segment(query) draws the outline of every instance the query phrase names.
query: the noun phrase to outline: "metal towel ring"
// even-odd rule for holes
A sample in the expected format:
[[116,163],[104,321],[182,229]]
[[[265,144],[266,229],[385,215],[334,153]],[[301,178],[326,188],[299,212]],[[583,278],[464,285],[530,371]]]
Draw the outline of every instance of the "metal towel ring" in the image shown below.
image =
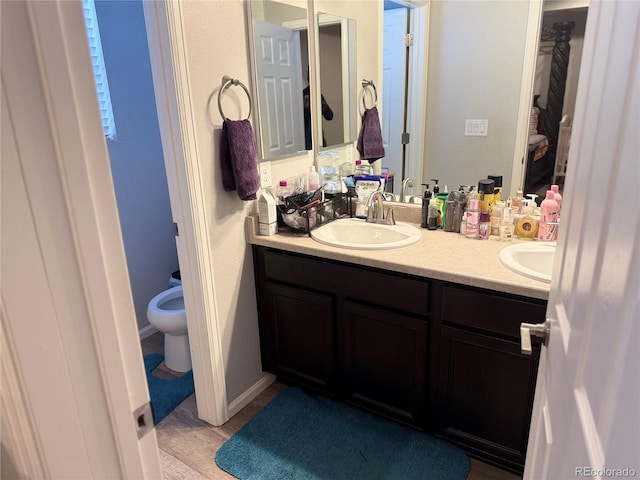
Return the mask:
[[[378,101],[377,91],[374,83],[370,80],[363,79],[362,81],[362,85],[363,91],[362,96],[363,106],[366,111],[368,108],[372,108],[376,106]],[[374,96],[374,102],[372,106],[371,107],[367,107],[366,102],[366,90],[369,86],[373,88]]]
[[250,94],[246,86],[237,78],[233,78],[225,75],[222,79],[222,86],[219,93],[218,98],[218,108],[223,120],[227,120],[222,108],[221,102],[221,98],[223,94],[231,85],[238,86],[242,87],[246,94],[248,98],[249,102],[249,112],[246,121],[250,118],[252,110],[252,103]]

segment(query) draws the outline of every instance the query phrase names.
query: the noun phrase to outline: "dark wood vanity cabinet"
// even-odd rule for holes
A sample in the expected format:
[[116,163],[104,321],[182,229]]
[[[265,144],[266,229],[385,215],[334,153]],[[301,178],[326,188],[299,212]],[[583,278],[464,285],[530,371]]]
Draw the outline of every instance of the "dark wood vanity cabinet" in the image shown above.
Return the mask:
[[260,329],[261,350],[263,369],[278,376],[284,382],[310,388],[423,429],[426,415],[426,393],[428,281],[377,270],[349,266],[335,262],[254,246]]
[[435,329],[439,350],[435,371],[437,388],[432,394],[434,406],[431,412],[433,427],[438,434],[461,445],[469,452],[487,461],[519,473],[523,470],[533,403],[541,344],[534,340],[532,355],[521,354],[519,327],[521,322],[540,323],[545,319],[546,302],[532,300],[469,288],[444,284],[437,292],[438,318]]
[[439,435],[458,444],[472,455],[515,472],[523,471],[541,345],[533,338],[531,356],[520,353],[519,327],[521,322],[540,323],[545,319],[546,301],[538,300],[282,251],[253,245],[259,314],[262,367],[286,383],[307,387]]

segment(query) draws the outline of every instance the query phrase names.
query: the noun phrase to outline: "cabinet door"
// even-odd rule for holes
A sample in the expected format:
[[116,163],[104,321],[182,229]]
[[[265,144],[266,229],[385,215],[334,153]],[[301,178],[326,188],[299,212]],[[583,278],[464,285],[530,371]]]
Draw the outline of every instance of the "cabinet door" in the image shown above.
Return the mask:
[[539,345],[535,345],[532,356],[521,355],[519,342],[503,340],[450,327],[442,326],[441,331],[441,341],[438,390],[438,407],[435,413],[435,420],[442,435],[463,445],[471,452],[489,461],[521,473],[524,464],[540,350]]
[[343,305],[338,345],[341,361],[342,373],[341,390],[346,400],[411,424],[423,427],[425,415],[427,323],[425,319],[420,319],[346,301]]
[[268,306],[261,311],[261,331],[263,362],[263,369],[298,384],[326,391],[329,387],[334,374],[335,356],[333,346],[334,331],[333,308],[333,296],[317,293],[267,282]]

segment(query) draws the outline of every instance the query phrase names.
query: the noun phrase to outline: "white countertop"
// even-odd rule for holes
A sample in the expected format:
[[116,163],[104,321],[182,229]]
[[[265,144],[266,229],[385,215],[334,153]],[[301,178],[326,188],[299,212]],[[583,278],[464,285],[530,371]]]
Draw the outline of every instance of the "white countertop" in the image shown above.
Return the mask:
[[314,240],[306,234],[283,231],[271,236],[258,235],[257,216],[249,216],[246,222],[247,242],[251,244],[372,267],[472,286],[544,300],[548,298],[550,285],[545,283],[522,276],[506,268],[499,260],[499,250],[520,241],[502,242],[496,237],[490,237],[488,241],[468,239],[457,233],[423,229],[423,239],[416,244],[402,248],[386,250],[357,250],[334,247],[322,244]]

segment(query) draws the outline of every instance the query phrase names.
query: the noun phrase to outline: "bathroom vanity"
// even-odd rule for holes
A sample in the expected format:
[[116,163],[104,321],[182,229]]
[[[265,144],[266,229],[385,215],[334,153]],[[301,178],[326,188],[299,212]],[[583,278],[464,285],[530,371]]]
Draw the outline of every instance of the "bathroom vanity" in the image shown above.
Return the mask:
[[268,237],[255,235],[255,220],[251,217],[247,224],[249,242],[253,245],[263,368],[286,383],[305,387],[454,441],[472,455],[515,472],[523,471],[541,345],[534,340],[532,356],[520,353],[519,323],[544,323],[548,285],[516,275],[499,264],[498,251],[506,245],[496,241],[471,241],[452,233],[425,231],[421,243],[397,250],[357,251],[325,246],[303,236],[287,234]]

